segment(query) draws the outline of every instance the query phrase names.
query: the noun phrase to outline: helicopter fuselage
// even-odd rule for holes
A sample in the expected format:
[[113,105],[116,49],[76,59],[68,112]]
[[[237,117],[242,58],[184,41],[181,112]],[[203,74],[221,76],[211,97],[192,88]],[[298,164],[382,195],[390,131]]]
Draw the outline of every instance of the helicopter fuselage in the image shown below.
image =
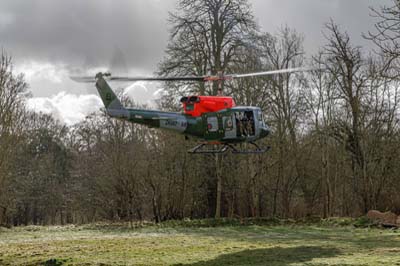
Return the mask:
[[155,128],[160,128],[174,131],[190,137],[194,137],[211,142],[230,143],[247,142],[251,142],[267,136],[270,130],[263,120],[261,109],[257,107],[244,106],[240,106],[221,110],[216,112],[211,112],[203,113],[199,116],[194,116],[178,113],[126,108],[122,109],[107,109],[108,115],[133,122]]
[[[101,74],[96,75],[96,87],[103,102],[106,109],[107,114],[112,117],[147,126],[153,128],[158,128],[170,130],[184,135],[188,137],[195,137],[205,141],[188,152],[194,153],[220,153],[225,152],[228,148],[237,153],[261,153],[267,150],[259,147],[254,141],[266,137],[270,131],[263,118],[261,109],[257,107],[243,106],[235,106],[235,101],[230,97],[194,96],[184,99],[184,113],[167,112],[154,110],[138,109],[125,108]],[[250,151],[239,151],[230,144],[247,142],[256,147],[256,150]],[[222,148],[218,149],[204,150],[202,146],[210,145],[221,144]],[[207,110],[216,110],[211,112]]]

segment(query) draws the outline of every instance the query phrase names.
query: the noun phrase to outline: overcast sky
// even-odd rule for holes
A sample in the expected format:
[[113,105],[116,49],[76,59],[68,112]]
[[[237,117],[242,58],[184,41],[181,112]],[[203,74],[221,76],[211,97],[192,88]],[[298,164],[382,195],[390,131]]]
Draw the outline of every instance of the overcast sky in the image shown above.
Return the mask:
[[[84,85],[73,82],[68,77],[71,73],[76,74],[84,72],[110,69],[113,73],[126,72],[132,75],[146,75],[154,72],[163,56],[168,39],[168,12],[175,10],[176,0],[41,0],[1,0],[0,17],[0,46],[12,55],[16,71],[25,73],[28,82],[34,98],[28,102],[32,108],[50,113],[70,124],[79,121],[89,112],[97,110],[101,105],[92,85]],[[305,48],[309,54],[314,53],[324,42],[323,32],[324,24],[332,18],[350,34],[355,43],[370,48],[370,44],[361,38],[361,33],[371,30],[375,21],[369,15],[369,6],[390,5],[391,0],[250,0],[256,20],[263,31],[273,32],[283,25],[295,28],[305,36]],[[125,89],[126,93],[141,103],[150,103],[153,98],[157,96],[162,84],[152,84],[136,83]]]

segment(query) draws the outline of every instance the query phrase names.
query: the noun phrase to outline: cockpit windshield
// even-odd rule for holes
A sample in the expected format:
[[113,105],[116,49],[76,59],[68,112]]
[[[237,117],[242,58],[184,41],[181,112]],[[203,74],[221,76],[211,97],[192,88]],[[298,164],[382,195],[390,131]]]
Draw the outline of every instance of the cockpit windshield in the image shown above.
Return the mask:
[[265,125],[265,123],[263,115],[261,110],[259,110],[258,113],[258,121],[263,125]]

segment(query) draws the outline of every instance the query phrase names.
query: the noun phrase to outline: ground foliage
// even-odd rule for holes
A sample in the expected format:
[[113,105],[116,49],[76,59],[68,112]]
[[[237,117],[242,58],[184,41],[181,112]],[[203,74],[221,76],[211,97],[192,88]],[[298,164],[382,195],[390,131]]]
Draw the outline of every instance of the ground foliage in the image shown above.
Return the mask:
[[39,226],[18,227],[11,229],[0,229],[0,265],[145,265],[272,265],[276,266],[293,265],[398,265],[400,258],[400,235],[398,231],[367,228],[362,229],[351,226],[324,226],[318,223],[311,225],[292,224],[280,225],[256,225],[238,225],[233,223],[229,226],[225,221],[218,226],[207,221],[194,221],[191,225],[188,220],[185,225],[170,224],[146,225],[132,229],[129,223],[115,225],[99,224],[76,226],[43,227]]

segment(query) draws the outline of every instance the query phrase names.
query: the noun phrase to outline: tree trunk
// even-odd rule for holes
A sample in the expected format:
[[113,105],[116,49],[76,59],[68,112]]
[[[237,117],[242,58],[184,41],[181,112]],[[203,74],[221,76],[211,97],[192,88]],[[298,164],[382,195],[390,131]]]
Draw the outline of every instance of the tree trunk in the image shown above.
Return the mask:
[[216,154],[215,157],[216,174],[217,180],[217,192],[216,199],[215,218],[217,219],[221,217],[221,206],[222,186],[222,162],[222,155],[218,154]]

